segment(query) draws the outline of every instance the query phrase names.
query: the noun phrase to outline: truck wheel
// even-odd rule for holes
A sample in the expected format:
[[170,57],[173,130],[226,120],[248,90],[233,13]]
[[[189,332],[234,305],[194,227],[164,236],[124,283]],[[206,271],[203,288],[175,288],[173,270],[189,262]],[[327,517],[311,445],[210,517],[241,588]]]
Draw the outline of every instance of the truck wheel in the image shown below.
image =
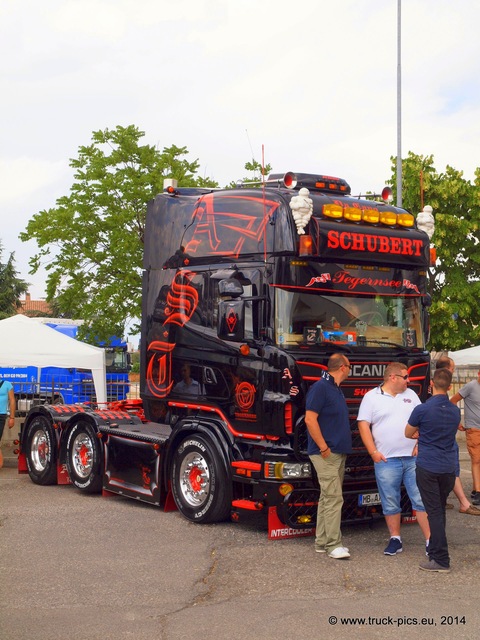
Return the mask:
[[66,462],[68,474],[73,485],[79,489],[89,493],[97,493],[101,491],[102,485],[102,452],[100,442],[93,428],[87,423],[83,421],[78,421],[70,431],[67,442],[67,457]]
[[57,452],[55,432],[52,424],[45,416],[37,416],[28,425],[25,441],[26,447],[26,457],[28,472],[31,479],[34,483],[41,485],[50,485],[56,483],[57,475]]
[[200,523],[218,522],[224,520],[230,515],[231,503],[229,485],[227,475],[209,442],[201,436],[194,435],[187,438],[181,442],[174,454],[171,470],[171,482],[173,495],[177,506],[182,515],[192,521]]

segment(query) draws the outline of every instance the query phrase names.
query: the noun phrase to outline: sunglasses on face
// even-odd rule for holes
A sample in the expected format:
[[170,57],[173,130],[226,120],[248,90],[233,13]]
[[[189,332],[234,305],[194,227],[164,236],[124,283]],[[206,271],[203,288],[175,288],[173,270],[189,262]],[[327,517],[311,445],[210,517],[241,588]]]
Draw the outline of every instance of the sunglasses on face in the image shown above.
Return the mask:
[[391,374],[395,376],[395,377],[399,377],[403,379],[403,380],[407,380],[409,377],[409,375],[408,374],[404,375],[396,374]]

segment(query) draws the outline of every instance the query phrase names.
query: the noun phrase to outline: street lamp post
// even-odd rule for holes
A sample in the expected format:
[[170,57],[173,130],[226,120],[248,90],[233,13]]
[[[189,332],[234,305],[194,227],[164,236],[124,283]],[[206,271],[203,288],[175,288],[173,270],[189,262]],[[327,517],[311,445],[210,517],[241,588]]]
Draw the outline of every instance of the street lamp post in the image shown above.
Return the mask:
[[397,172],[397,185],[396,189],[397,193],[396,201],[397,207],[402,207],[402,161],[401,138],[401,0],[397,0],[397,82],[397,160],[396,164]]

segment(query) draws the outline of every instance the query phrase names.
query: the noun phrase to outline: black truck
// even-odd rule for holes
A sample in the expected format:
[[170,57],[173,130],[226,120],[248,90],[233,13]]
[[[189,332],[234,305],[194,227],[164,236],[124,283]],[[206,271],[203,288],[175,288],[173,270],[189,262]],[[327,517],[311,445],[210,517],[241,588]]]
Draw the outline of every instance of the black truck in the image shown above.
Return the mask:
[[[429,237],[417,228],[414,215],[375,198],[353,197],[345,180],[321,175],[289,173],[270,176],[263,184],[219,190],[177,187],[174,182],[148,204],[145,237],[141,350],[141,402],[127,401],[103,409],[80,405],[35,407],[28,415],[21,431],[19,466],[36,484],[71,483],[85,492],[110,492],[179,511],[189,520],[202,523],[264,515],[271,539],[312,534],[319,491],[306,450],[305,397],[309,386],[321,376],[332,352],[345,352],[352,365],[350,377],[342,386],[350,411],[354,450],[347,460],[344,491],[343,523],[370,522],[382,512],[371,463],[356,427],[357,410],[364,393],[382,382],[385,365],[394,360],[406,364],[411,386],[423,400],[427,397],[430,372],[426,278],[430,260]],[[410,504],[405,500],[404,516],[411,516]]]

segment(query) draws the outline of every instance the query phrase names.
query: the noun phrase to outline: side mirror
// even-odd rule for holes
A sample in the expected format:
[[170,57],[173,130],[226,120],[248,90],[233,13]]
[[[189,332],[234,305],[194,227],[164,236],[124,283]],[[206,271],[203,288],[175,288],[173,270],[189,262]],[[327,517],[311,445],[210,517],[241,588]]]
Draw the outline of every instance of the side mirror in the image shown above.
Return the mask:
[[245,338],[245,302],[241,299],[236,300],[220,301],[219,306],[218,337],[224,340],[237,341],[242,342]]
[[237,279],[231,278],[229,279],[220,280],[218,285],[219,291],[219,295],[222,297],[228,297],[237,298],[243,295],[243,287]]

